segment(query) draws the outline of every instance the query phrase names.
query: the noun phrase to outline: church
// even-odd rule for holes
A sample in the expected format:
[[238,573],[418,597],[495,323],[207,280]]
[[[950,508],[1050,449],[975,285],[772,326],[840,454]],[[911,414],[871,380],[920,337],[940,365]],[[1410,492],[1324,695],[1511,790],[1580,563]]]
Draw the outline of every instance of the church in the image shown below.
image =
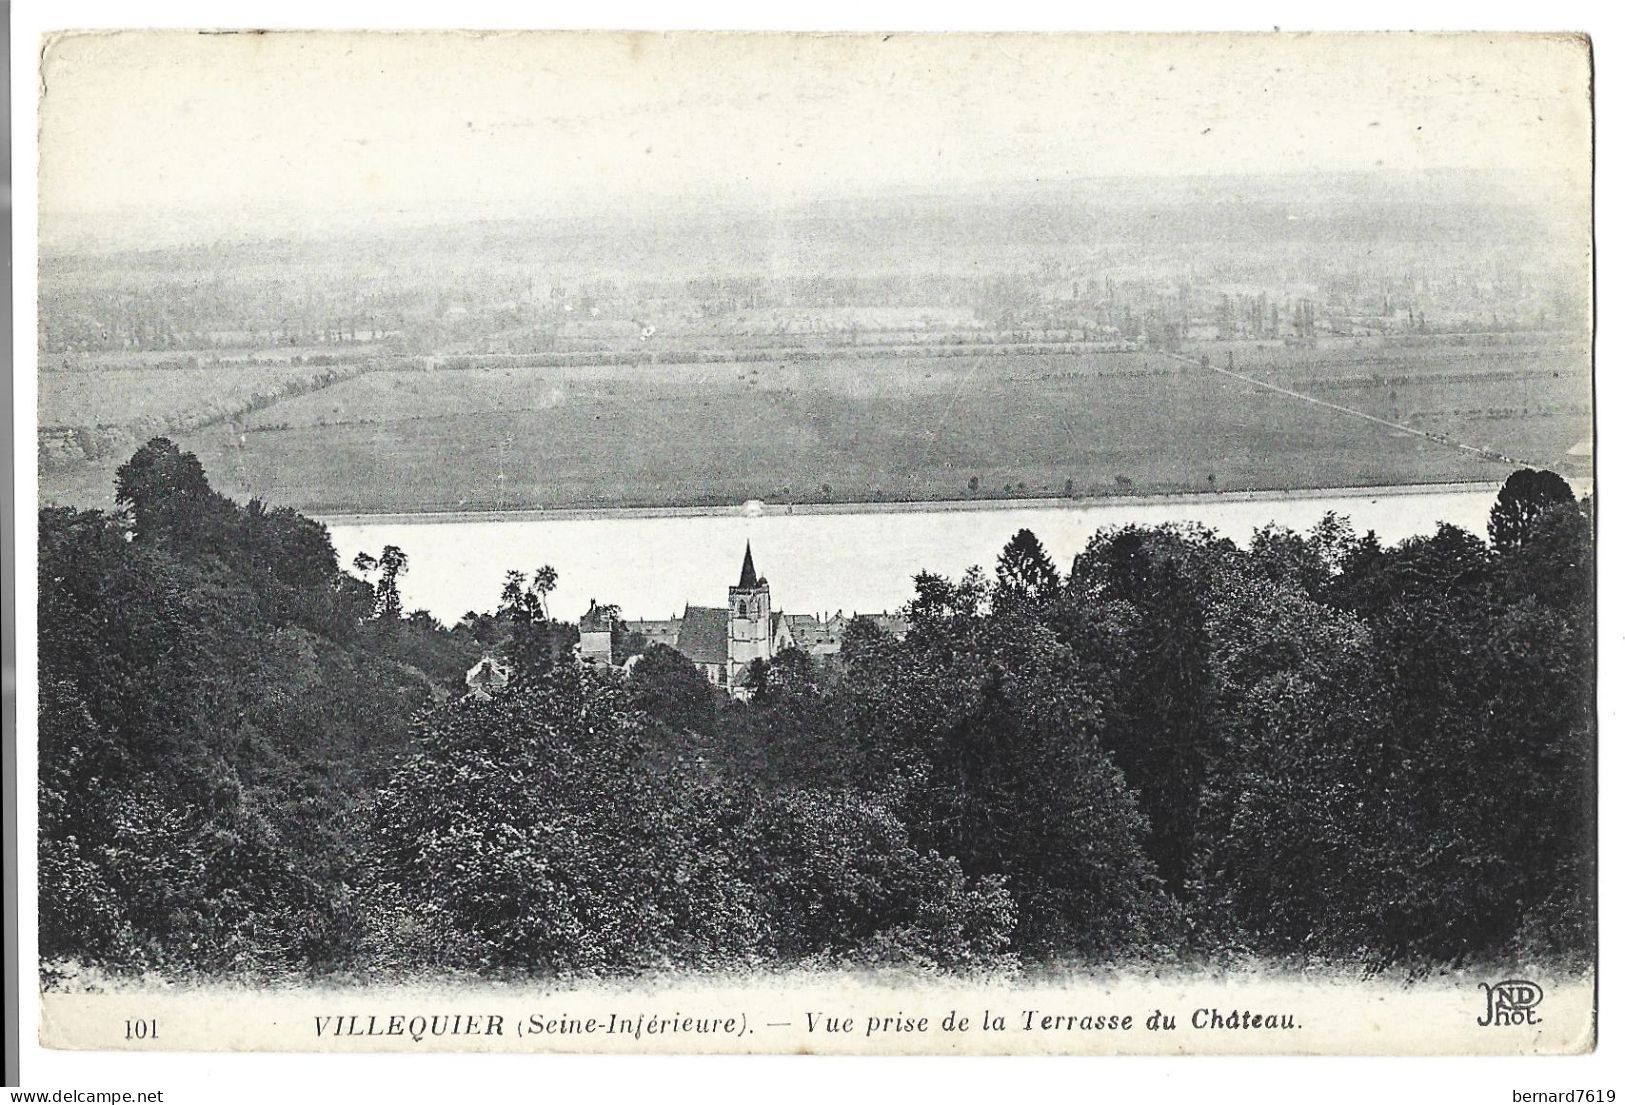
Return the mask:
[[[613,663],[625,652],[633,653],[626,663],[635,663],[637,653],[656,644],[666,644],[689,659],[709,682],[740,698],[747,697],[746,681],[751,663],[758,659],[766,661],[787,648],[798,648],[816,659],[827,660],[839,652],[846,626],[860,614],[824,616],[773,612],[768,579],[756,571],[751,548],[747,541],[738,583],[729,587],[726,607],[687,606],[680,618],[657,620],[620,620],[595,603],[580,620],[580,655],[586,662]],[[907,628],[900,617],[883,614],[862,616],[898,636]]]

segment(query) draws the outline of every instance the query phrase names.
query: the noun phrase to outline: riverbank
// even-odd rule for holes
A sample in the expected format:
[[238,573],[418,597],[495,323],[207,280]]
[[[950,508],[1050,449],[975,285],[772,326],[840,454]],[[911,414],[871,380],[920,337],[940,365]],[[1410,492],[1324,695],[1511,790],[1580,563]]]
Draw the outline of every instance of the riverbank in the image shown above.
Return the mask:
[[[1125,495],[904,501],[900,502],[869,501],[841,503],[771,503],[755,501],[724,505],[507,509],[434,510],[370,513],[309,511],[310,516],[330,526],[423,525],[502,522],[632,519],[729,518],[949,513],[987,511],[1111,508],[1142,506],[1194,506],[1370,497],[1377,498],[1461,492],[1497,492],[1502,480],[1291,489],[1255,489],[1209,492],[1178,492]],[[1591,480],[1570,480],[1578,497],[1591,493]]]

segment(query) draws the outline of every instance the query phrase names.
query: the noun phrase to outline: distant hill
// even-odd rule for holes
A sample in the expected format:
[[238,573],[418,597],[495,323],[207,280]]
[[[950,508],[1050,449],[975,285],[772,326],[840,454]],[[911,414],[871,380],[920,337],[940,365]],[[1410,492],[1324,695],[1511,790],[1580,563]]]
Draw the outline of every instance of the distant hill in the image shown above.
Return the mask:
[[545,264],[567,275],[656,278],[786,269],[845,275],[891,270],[951,271],[1028,264],[1089,251],[1151,247],[1199,258],[1243,244],[1253,249],[1371,246],[1445,252],[1445,256],[1558,246],[1552,213],[1526,201],[1511,182],[1470,174],[1338,174],[1266,176],[1094,178],[985,191],[855,193],[789,207],[701,206],[689,201],[606,212],[561,212],[522,217],[426,218],[370,211],[319,223],[287,212],[130,213],[119,220],[60,219],[44,229],[42,275],[49,277],[110,267],[139,272],[176,268],[263,265],[289,269],[405,264],[453,269],[469,262]]

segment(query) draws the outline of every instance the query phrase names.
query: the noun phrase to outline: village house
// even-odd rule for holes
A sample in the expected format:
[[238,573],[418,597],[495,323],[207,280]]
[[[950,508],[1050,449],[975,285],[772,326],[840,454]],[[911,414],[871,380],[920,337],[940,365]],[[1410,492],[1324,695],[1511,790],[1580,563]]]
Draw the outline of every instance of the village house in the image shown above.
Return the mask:
[[488,656],[483,658],[466,673],[465,680],[469,694],[477,698],[488,698],[492,692],[507,686],[511,678],[511,670],[509,666],[493,657]]

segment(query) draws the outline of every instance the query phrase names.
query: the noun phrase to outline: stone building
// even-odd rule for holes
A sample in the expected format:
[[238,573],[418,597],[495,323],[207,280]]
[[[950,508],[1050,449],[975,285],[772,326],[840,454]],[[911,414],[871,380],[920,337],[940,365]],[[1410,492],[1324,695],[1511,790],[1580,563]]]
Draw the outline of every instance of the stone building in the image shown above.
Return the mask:
[[[768,660],[784,649],[797,648],[824,662],[838,655],[846,627],[859,615],[784,614],[773,610],[767,577],[758,574],[748,542],[737,584],[729,586],[727,607],[686,606],[680,619],[605,621],[596,602],[580,622],[582,658],[606,663],[614,650],[613,633],[622,633],[631,651],[665,643],[690,660],[709,682],[740,698],[747,696],[746,681],[753,660]],[[902,619],[891,614],[863,616],[898,637],[907,629]]]
[[738,584],[729,588],[727,656],[728,689],[737,695],[744,686],[750,665],[756,659],[767,661],[780,649],[791,644],[781,615],[771,612],[770,592],[767,579],[757,575],[748,541]]
[[599,605],[595,600],[591,600],[586,614],[579,621],[579,653],[582,659],[588,662],[609,664],[614,662],[617,627],[616,611]]

